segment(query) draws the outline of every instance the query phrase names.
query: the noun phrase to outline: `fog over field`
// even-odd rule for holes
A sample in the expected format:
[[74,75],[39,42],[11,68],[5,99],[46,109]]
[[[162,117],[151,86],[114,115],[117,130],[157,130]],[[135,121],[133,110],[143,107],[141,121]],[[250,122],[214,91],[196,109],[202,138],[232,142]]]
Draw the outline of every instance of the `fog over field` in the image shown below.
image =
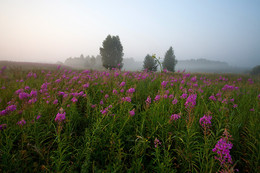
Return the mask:
[[19,172],[111,172],[118,173],[125,172],[182,173],[186,172],[199,173],[233,173],[242,172],[259,173],[260,144],[259,139],[260,125],[260,0],[104,0],[0,0],[0,173]]
[[[124,59],[132,57],[136,62],[140,62],[135,68],[139,67],[147,54],[155,54],[159,57],[163,58],[169,47],[172,46],[178,63],[176,67],[181,69],[186,68],[192,69],[201,67],[190,67],[183,65],[186,61],[202,59],[227,63],[230,66],[236,68],[252,68],[260,63],[260,51],[259,47],[260,43],[260,10],[259,12],[260,1],[256,0],[252,0],[248,1],[240,0],[202,2],[196,1],[174,1],[170,0],[160,1],[139,1],[135,0],[131,1],[123,1],[115,0],[107,1],[103,0],[99,1],[72,1],[66,0],[62,1],[14,0],[13,1],[3,0],[0,4],[0,60],[54,63],[58,61],[63,62],[70,57],[75,57],[81,54],[88,55],[99,55],[102,43],[108,34],[119,36],[123,47]],[[126,68],[130,68],[131,64],[124,63]]]

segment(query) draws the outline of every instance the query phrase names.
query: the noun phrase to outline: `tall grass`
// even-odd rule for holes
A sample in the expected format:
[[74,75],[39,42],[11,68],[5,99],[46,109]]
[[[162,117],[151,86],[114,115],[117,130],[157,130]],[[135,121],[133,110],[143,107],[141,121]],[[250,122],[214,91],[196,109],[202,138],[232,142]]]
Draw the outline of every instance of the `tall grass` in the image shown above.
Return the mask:
[[[250,78],[250,76],[226,75],[216,75],[177,73],[161,72],[163,73],[111,71],[73,71],[59,68],[54,70],[5,70],[0,74],[0,116],[0,172],[144,172],[217,172],[221,171],[234,172],[238,170],[242,172],[258,172],[260,155],[259,135],[260,131],[259,96],[259,78]],[[215,158],[220,155],[213,151],[220,139],[233,144],[230,153],[233,162],[226,161],[222,163]],[[211,116],[211,120],[205,127],[199,121],[204,115]],[[66,112],[64,119],[57,120],[57,115]],[[196,95],[195,100],[189,96]],[[226,137],[224,132],[227,132],[230,136]],[[11,110],[10,105],[16,106]]]

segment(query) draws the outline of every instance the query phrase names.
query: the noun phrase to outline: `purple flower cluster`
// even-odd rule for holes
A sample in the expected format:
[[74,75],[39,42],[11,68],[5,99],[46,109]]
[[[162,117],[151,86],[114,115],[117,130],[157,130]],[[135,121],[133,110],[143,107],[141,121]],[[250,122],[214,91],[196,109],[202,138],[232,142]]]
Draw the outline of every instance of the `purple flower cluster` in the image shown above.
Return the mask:
[[113,89],[113,94],[118,94],[118,93],[116,89]]
[[134,93],[135,91],[135,89],[134,88],[130,88],[131,89],[127,90],[127,93]]
[[41,117],[41,115],[37,115],[36,120],[40,119]]
[[195,76],[191,78],[191,82],[195,82],[193,83],[197,82],[197,77]]
[[12,112],[16,110],[16,105],[10,105],[6,107],[6,109],[8,112]]
[[108,108],[106,108],[100,111],[103,115],[104,115],[108,113]]
[[61,81],[61,79],[57,79],[56,81],[55,79],[55,83],[60,83]]
[[30,95],[30,94],[25,92],[21,92],[20,94],[19,92],[19,99],[22,100],[27,99]]
[[232,159],[230,153],[230,149],[232,149],[233,145],[230,141],[228,141],[226,137],[222,137],[217,143],[218,144],[216,144],[214,149],[211,150],[216,153],[217,153],[218,156],[215,156],[215,159],[220,161],[221,165],[228,163],[232,164]]
[[121,82],[120,84],[120,88],[121,87],[125,86],[125,82]]
[[78,101],[79,100],[75,97],[74,97],[70,100],[74,103]]
[[89,87],[89,83],[87,83],[83,85],[83,88],[88,88]]
[[154,99],[155,102],[159,100],[160,100],[160,95],[156,95],[156,97]]
[[[19,89],[14,93],[17,94],[20,100],[25,100],[29,99],[28,102],[30,104],[35,103],[37,100],[37,91],[35,90],[31,90],[30,94],[26,92],[25,93],[23,89]],[[30,88],[31,87],[27,86],[26,85],[25,90],[29,90]]]
[[37,97],[37,91],[35,90],[31,90],[30,95],[32,97]]
[[151,104],[151,100],[150,96],[148,96],[145,102],[146,102],[146,105],[150,105]]
[[165,88],[168,83],[168,81],[164,81],[160,84]]
[[121,101],[122,100],[124,102],[129,102],[130,103],[131,102],[131,98],[129,97],[122,97]]
[[211,100],[216,101],[216,99],[214,95],[212,95],[208,98]]
[[174,120],[175,121],[180,118],[181,118],[181,116],[177,114],[173,114],[172,116],[171,114],[170,121]]
[[177,104],[178,102],[177,98],[176,100],[175,98],[172,102],[173,105]]
[[134,116],[135,114],[135,110],[134,109],[130,111],[129,112],[130,116]]
[[209,128],[211,126],[211,122],[212,116],[208,115],[204,115],[204,116],[200,118],[199,122],[202,127],[205,128]]
[[37,74],[35,73],[29,72],[27,76],[27,78],[28,78],[32,77],[37,78]]
[[112,107],[112,105],[110,105],[104,109],[100,110],[100,112],[104,115],[108,113],[110,107],[111,109]]
[[7,124],[0,124],[0,131],[1,131],[7,128]]
[[225,91],[230,90],[230,91],[234,90],[235,87],[231,85],[227,85],[227,84],[221,89]]
[[161,141],[160,143],[159,139],[155,138],[154,143],[155,148],[157,148],[160,144],[161,146]]
[[248,81],[250,84],[254,84],[254,81],[250,78],[249,77]]
[[188,98],[187,97],[187,95],[188,94],[184,93],[179,97],[182,99]]
[[3,116],[8,114],[16,110],[16,105],[10,105],[8,106],[4,109],[5,110],[0,111],[0,116]]
[[5,66],[3,66],[0,71],[0,74],[2,74],[5,70],[7,67]]
[[23,118],[22,120],[17,122],[17,126],[18,125],[22,126],[26,124],[26,122]]
[[61,122],[65,121],[66,117],[66,112],[62,112],[64,113],[59,113],[56,115],[55,122],[61,123]]
[[185,107],[188,108],[193,108],[196,104],[196,102],[197,94],[192,94],[190,95],[189,95],[185,103]]
[[54,106],[56,104],[58,104],[58,100],[56,98],[53,102]]

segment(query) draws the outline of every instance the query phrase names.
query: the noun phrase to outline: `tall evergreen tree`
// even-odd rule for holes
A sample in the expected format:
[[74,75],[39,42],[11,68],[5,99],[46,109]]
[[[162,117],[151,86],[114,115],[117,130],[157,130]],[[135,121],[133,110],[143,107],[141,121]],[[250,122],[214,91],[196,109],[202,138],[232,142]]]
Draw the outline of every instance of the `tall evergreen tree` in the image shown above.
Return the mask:
[[158,66],[156,61],[155,60],[151,55],[147,54],[144,60],[143,69],[147,69],[149,71],[157,71],[157,66]]
[[103,47],[100,48],[100,54],[102,57],[102,61],[103,65],[106,69],[119,68],[121,69],[123,66],[122,62],[123,60],[123,46],[122,46],[120,41],[119,36],[114,36],[108,35],[106,39],[103,42]]
[[173,49],[171,46],[167,52],[166,52],[163,63],[162,62],[163,68],[163,69],[167,69],[169,71],[173,72],[175,71],[175,67],[177,63],[177,59],[176,61],[174,53],[173,50]]

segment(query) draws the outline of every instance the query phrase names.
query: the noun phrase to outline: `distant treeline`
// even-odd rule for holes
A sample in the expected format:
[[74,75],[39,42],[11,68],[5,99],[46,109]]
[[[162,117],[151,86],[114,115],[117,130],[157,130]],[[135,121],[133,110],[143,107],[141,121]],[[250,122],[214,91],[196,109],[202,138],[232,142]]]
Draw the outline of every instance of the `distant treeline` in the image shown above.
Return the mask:
[[[182,71],[184,70],[188,72],[200,72],[219,73],[247,73],[251,70],[250,69],[230,66],[229,64],[225,62],[209,60],[205,59],[193,59],[189,60],[178,60],[175,70],[178,71],[178,70]],[[97,70],[103,69],[101,57],[100,55],[94,56],[89,56],[80,55],[79,57],[69,58],[65,60],[64,65],[67,65],[75,68],[84,69],[99,69]],[[122,70],[131,71],[141,71],[143,67],[143,62],[141,61],[135,61],[134,58],[124,58],[123,61],[123,66]]]
[[91,56],[87,55],[85,58],[84,55],[81,54],[79,57],[75,57],[73,58],[71,57],[65,60],[64,64],[75,68],[84,69],[103,69],[101,57],[100,55],[94,56],[93,55]]

